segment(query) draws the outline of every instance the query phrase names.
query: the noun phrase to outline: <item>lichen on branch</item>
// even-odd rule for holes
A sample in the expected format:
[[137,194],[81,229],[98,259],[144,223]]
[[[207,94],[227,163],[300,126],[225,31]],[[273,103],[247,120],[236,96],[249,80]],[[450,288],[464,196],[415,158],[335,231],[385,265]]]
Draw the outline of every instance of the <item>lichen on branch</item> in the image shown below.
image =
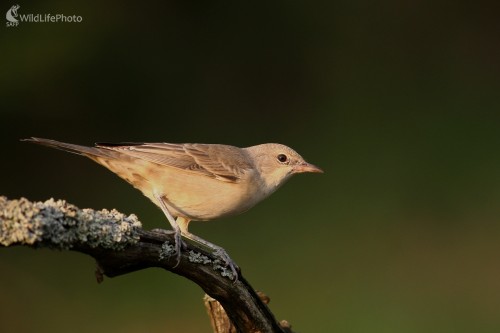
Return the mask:
[[69,249],[78,244],[85,244],[91,247],[99,247],[119,250],[128,245],[136,243],[139,239],[138,230],[142,227],[141,223],[135,215],[125,215],[115,210],[105,210],[81,209],[63,200],[50,199],[44,202],[31,202],[24,198],[17,200],[8,200],[5,196],[0,196],[0,245],[6,246],[15,245],[46,246],[61,249]]

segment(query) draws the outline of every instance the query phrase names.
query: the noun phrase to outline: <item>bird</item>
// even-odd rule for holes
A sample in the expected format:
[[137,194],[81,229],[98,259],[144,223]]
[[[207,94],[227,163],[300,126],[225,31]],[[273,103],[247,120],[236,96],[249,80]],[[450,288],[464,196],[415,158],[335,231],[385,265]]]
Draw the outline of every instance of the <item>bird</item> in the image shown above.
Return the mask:
[[208,221],[245,212],[274,192],[293,175],[301,173],[323,173],[322,169],[305,161],[296,151],[282,144],[268,143],[242,148],[221,144],[181,143],[97,143],[92,147],[61,142],[49,139],[33,137],[21,140],[58,149],[87,157],[110,170],[140,191],[163,211],[173,230],[175,242],[174,248],[178,266],[184,243],[182,237],[203,245],[224,261],[225,265],[230,269],[234,277],[238,277],[237,266],[223,248],[189,232],[188,228],[190,221]]

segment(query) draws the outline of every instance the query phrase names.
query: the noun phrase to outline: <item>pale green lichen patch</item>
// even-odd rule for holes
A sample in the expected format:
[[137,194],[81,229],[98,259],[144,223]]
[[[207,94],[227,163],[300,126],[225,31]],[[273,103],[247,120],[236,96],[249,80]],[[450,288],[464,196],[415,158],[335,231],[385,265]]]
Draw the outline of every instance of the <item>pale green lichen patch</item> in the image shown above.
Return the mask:
[[174,246],[169,243],[171,242],[165,241],[161,246],[160,254],[159,256],[159,260],[168,259],[172,256],[176,254],[176,251]]
[[217,259],[213,262],[213,266],[212,266],[214,270],[219,270],[222,277],[227,277],[231,280],[235,279],[234,278],[234,275],[230,269],[223,265],[221,265],[221,261],[218,259]]
[[42,202],[31,202],[24,198],[17,200],[9,200],[5,197],[0,197],[0,245],[7,246],[15,244],[31,245],[35,246],[42,245],[63,249],[71,248],[78,244],[83,244],[93,247],[99,247],[111,249],[122,249],[127,245],[136,243],[139,238],[137,231],[142,226],[135,215],[127,216],[115,210],[105,210],[97,211],[90,209],[81,209],[62,200],[56,201],[52,199]]
[[189,253],[188,260],[191,262],[205,265],[210,264],[211,264],[213,269],[217,271],[217,270],[220,271],[221,276],[227,277],[232,280],[234,277],[234,275],[231,270],[224,266],[219,259],[212,260],[207,256],[197,252],[191,250]]
[[195,263],[208,264],[212,262],[212,260],[208,257],[202,254],[191,250],[189,253],[188,260],[191,262]]

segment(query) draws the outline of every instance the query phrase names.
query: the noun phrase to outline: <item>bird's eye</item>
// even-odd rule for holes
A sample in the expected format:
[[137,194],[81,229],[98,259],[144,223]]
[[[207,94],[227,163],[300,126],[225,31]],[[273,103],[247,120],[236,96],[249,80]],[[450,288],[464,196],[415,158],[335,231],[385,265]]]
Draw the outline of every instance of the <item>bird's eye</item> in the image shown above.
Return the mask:
[[277,157],[278,161],[282,163],[284,163],[288,161],[288,157],[287,156],[283,154],[279,154]]

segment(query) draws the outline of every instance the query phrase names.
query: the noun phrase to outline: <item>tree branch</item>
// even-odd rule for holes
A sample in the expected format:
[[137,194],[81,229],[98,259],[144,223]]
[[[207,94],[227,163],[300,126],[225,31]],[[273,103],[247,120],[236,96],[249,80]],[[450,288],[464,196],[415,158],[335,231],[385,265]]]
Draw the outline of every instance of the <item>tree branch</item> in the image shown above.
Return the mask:
[[173,252],[174,236],[165,232],[157,231],[145,231],[135,215],[127,216],[115,210],[104,210],[80,209],[61,200],[57,201],[51,199],[45,202],[31,202],[26,199],[12,200],[0,196],[0,247],[19,245],[77,251],[92,256],[97,261],[98,267],[96,274],[98,281],[102,281],[103,276],[114,277],[150,267],[159,267],[187,278],[199,285],[205,292],[221,304],[234,327],[236,332],[286,333],[291,331],[289,325],[278,323],[269,309],[241,274],[236,282],[230,270],[225,267],[222,262],[197,244],[189,243],[183,252],[178,266]]

